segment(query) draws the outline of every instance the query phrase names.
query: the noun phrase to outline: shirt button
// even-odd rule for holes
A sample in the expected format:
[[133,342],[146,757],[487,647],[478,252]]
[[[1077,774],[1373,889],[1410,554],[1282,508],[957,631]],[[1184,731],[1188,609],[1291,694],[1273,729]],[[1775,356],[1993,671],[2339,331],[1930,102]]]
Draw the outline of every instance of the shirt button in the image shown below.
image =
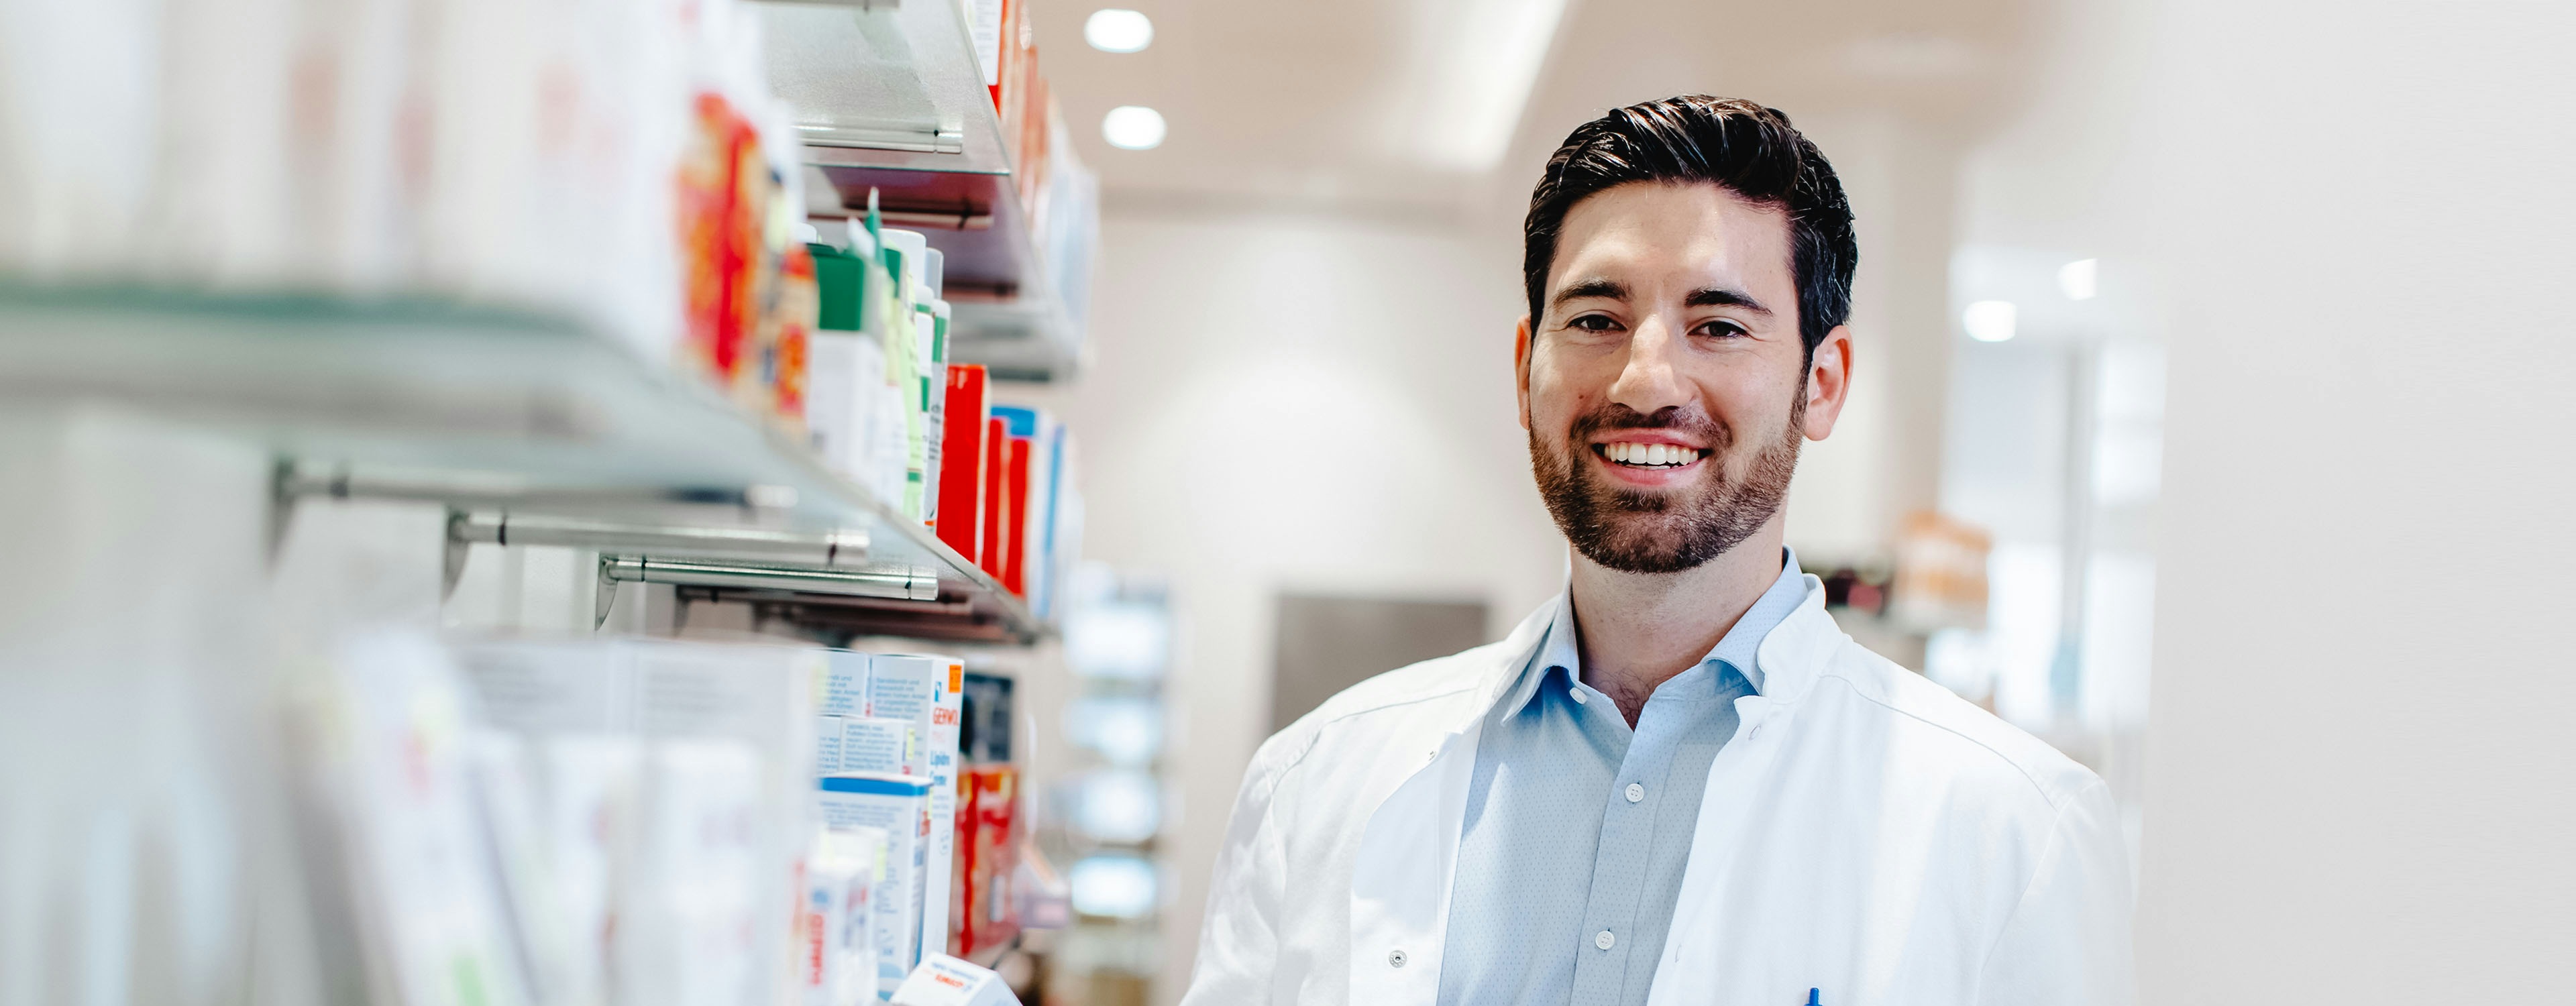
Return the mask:
[[1408,962],[1408,957],[1404,951],[1398,949],[1390,952],[1387,959],[1390,966],[1396,968],[1402,968]]
[[1605,929],[1596,934],[1593,943],[1599,949],[1605,951],[1612,949],[1616,942],[1615,937],[1610,931]]
[[1641,802],[1645,795],[1644,787],[1640,784],[1631,782],[1625,789],[1625,797],[1629,802],[1634,803]]
[[1570,696],[1574,702],[1579,705],[1588,703],[1588,698],[1580,685],[1570,689]]

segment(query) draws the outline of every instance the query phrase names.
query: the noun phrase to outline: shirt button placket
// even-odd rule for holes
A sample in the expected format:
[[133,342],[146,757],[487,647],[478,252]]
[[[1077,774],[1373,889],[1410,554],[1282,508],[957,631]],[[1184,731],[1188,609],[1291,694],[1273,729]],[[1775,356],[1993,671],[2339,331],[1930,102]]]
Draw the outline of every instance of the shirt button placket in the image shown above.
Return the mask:
[[1596,934],[1593,941],[1595,946],[1601,951],[1609,951],[1615,946],[1616,938],[1611,931],[1604,929]]
[[1633,804],[1642,801],[1645,796],[1645,788],[1639,783],[1632,782],[1625,787],[1624,795],[1627,801]]

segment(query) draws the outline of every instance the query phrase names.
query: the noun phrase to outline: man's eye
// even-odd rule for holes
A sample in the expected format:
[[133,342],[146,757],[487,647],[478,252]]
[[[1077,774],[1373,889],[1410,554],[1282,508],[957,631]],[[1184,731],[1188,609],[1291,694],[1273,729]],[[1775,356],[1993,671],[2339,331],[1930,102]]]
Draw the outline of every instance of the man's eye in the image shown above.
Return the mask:
[[1569,328],[1590,332],[1602,332],[1611,331],[1617,328],[1617,323],[1607,316],[1596,314],[1587,314],[1573,319],[1567,323]]
[[1696,334],[1719,339],[1731,339],[1749,335],[1749,331],[1741,326],[1731,322],[1719,321],[1711,321],[1699,327]]

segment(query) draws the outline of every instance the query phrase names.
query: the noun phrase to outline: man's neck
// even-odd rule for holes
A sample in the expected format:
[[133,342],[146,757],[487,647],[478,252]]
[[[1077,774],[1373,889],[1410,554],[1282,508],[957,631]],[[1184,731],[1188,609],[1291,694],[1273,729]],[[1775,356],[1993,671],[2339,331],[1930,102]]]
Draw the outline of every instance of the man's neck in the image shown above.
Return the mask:
[[1782,523],[1777,514],[1755,534],[1700,567],[1675,573],[1651,574],[1614,571],[1575,553],[1569,582],[1584,681],[1612,698],[1632,728],[1647,700],[1661,683],[1697,665],[1776,581],[1782,572]]

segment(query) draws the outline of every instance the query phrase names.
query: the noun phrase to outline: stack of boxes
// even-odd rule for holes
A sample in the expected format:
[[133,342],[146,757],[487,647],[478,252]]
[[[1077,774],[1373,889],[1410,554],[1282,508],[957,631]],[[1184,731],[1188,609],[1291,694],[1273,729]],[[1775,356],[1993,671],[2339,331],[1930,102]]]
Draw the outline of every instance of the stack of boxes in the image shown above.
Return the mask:
[[963,662],[952,657],[831,651],[817,678],[816,807],[823,826],[834,829],[878,829],[887,832],[888,881],[875,904],[877,990],[888,995],[925,956],[948,949],[954,900],[964,675]]

